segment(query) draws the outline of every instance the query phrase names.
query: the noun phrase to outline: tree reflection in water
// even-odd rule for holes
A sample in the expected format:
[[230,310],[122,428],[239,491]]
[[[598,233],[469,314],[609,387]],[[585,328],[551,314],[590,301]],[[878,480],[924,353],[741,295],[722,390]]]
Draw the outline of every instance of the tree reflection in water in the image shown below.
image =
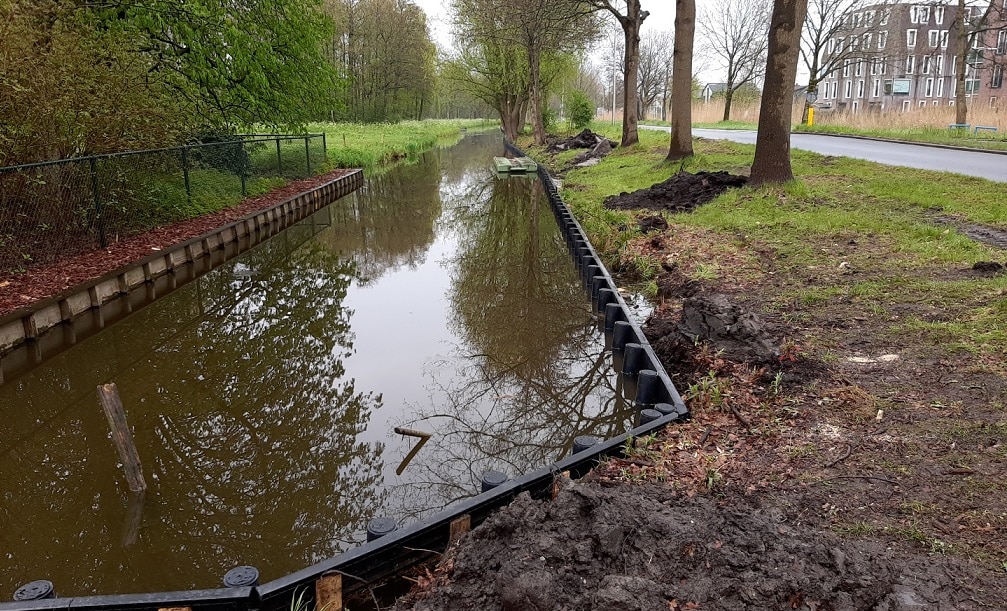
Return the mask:
[[[354,350],[349,311],[341,306],[355,271],[352,263],[333,254],[316,242],[299,239],[297,230],[282,235],[114,327],[119,331],[82,342],[51,367],[42,367],[0,395],[31,387],[47,386],[44,402],[65,407],[39,432],[45,443],[31,436],[0,454],[4,494],[0,499],[0,535],[6,556],[4,586],[36,578],[40,569],[59,580],[62,595],[215,586],[228,567],[253,563],[270,579],[337,553],[383,502],[381,476],[383,445],[357,442],[373,411],[381,408],[381,396],[357,391],[342,363]],[[93,395],[96,384],[116,380],[133,426],[149,487],[138,538],[125,548],[122,534],[128,504],[106,428]]]
[[407,469],[410,476],[394,493],[406,513],[421,513],[416,507],[439,507],[476,493],[483,472],[493,468],[516,476],[548,463],[568,452],[574,436],[587,433],[608,437],[623,431],[630,415],[620,397],[600,333],[538,180],[509,179],[478,183],[459,195],[458,205],[451,207],[455,229],[461,233],[461,248],[455,262],[451,299],[456,317],[453,331],[461,340],[450,357],[428,365],[430,407],[416,406],[415,426],[435,434]]

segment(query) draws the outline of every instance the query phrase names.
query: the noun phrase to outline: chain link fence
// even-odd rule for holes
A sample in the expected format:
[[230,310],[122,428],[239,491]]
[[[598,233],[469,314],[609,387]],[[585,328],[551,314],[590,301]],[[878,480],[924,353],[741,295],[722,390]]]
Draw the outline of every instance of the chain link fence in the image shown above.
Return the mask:
[[5,167],[0,167],[0,274],[14,273],[107,245],[172,221],[194,217],[235,205],[245,197],[262,194],[290,179],[309,177],[328,168],[325,135],[257,135],[252,134],[172,148],[135,151]]

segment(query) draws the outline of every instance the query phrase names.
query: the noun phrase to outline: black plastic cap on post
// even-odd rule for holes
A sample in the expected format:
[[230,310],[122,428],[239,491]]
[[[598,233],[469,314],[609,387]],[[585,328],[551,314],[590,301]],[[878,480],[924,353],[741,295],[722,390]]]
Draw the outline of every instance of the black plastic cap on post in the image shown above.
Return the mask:
[[495,488],[503,484],[508,480],[508,476],[500,471],[490,470],[483,474],[481,482],[481,492],[486,492]]
[[654,409],[662,414],[662,416],[673,414],[677,414],[678,410],[675,405],[668,403],[656,403],[653,408]]
[[231,588],[254,587],[259,585],[259,571],[253,566],[244,565],[235,567],[226,573],[223,579],[223,583],[226,588]]
[[616,292],[609,288],[604,288],[599,291],[596,312],[600,313],[604,312],[608,304],[613,303],[617,303],[618,299],[616,295]]
[[591,280],[590,285],[592,305],[596,304],[600,291],[604,288],[608,288],[608,279],[604,276],[594,276]]
[[367,541],[370,542],[393,532],[397,529],[397,525],[393,519],[385,517],[378,517],[369,521],[367,525]]
[[637,343],[626,343],[624,351],[623,370],[623,374],[627,376],[637,376],[640,371],[649,367],[647,356],[642,345]]
[[601,439],[597,437],[588,435],[574,437],[572,453],[576,454],[588,449],[596,444],[601,443]]
[[604,332],[609,333],[614,331],[614,326],[617,322],[621,321],[624,315],[622,307],[617,303],[608,303],[604,312],[605,316],[604,321]]
[[645,409],[640,411],[640,425],[642,426],[659,419],[663,416],[661,413],[655,410],[651,409]]
[[592,281],[596,277],[603,277],[602,274],[601,268],[593,259],[584,269],[582,277],[582,281],[589,289]]
[[659,402],[661,398],[662,385],[657,371],[649,369],[644,369],[639,372],[639,379],[637,385],[636,403],[640,406],[652,406]]
[[13,600],[18,602],[56,598],[53,582],[46,580],[36,580],[23,585],[16,590],[13,596]]
[[638,338],[635,331],[630,323],[626,321],[617,321],[613,327],[613,336],[612,349],[620,352],[625,350],[625,346],[629,343],[636,342]]

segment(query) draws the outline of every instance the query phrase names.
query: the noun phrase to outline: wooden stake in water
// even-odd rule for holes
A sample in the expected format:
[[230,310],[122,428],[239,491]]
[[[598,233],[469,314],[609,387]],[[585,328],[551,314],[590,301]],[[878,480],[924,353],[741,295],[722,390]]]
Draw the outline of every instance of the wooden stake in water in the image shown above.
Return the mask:
[[120,456],[129,488],[133,492],[144,492],[147,488],[143,477],[141,465],[132,435],[126,419],[126,415],[115,383],[98,386],[97,391],[98,397],[108,421],[112,433],[112,437]]

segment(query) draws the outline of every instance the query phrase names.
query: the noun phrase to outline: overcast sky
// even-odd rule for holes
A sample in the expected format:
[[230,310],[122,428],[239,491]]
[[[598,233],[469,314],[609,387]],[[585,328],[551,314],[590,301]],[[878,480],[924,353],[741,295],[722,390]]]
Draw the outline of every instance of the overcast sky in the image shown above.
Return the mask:
[[[427,13],[432,36],[437,43],[445,48],[451,44],[448,10],[449,0],[412,0]],[[641,0],[642,8],[650,12],[650,16],[644,22],[644,31],[674,30],[674,0]]]

